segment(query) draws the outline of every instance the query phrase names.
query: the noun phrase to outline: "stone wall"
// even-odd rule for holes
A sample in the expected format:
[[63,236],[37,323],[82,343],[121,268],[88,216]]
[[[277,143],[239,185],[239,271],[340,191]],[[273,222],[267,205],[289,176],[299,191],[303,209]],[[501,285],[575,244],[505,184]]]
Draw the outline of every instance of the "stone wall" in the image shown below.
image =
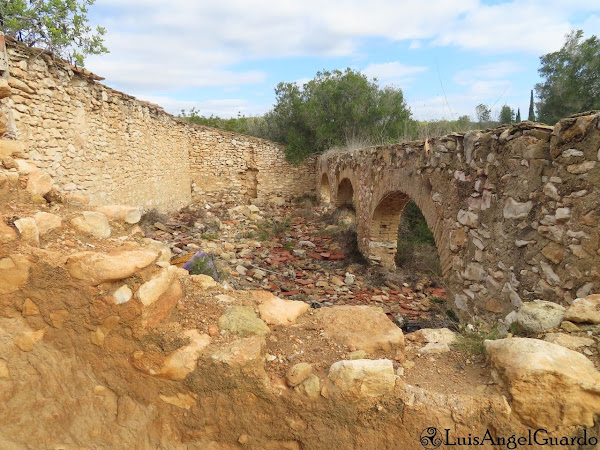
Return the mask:
[[[21,141],[24,156],[52,176],[60,189],[89,196],[92,204],[120,203],[164,210],[174,210],[207,193],[220,194],[245,201],[277,195],[291,198],[312,190],[313,166],[295,167],[287,164],[279,146],[270,142],[188,124],[164,112],[159,106],[144,102],[100,84],[100,78],[83,69],[73,67],[39,50],[27,48],[8,41],[10,98],[4,99],[1,108],[7,117],[7,128],[4,138]],[[4,146],[15,144],[2,140]]]
[[263,200],[275,196],[291,198],[313,191],[315,159],[310,159],[301,166],[292,166],[285,161],[282,146],[269,141],[206,127],[197,126],[192,128],[192,147],[190,153],[190,165],[193,196],[201,198],[215,194],[233,199],[242,199],[246,201],[253,199]]
[[413,199],[423,213],[434,235],[447,288],[456,307],[465,316],[492,317],[510,322],[523,301],[542,299],[567,304],[592,292],[600,292],[600,227],[600,113],[586,113],[561,120],[555,127],[526,122],[510,127],[471,132],[397,145],[379,147],[321,156],[317,162],[316,184],[320,186],[320,199],[335,205],[346,202],[350,191],[357,211],[359,247],[370,259],[385,266],[393,267],[400,216],[408,199]]

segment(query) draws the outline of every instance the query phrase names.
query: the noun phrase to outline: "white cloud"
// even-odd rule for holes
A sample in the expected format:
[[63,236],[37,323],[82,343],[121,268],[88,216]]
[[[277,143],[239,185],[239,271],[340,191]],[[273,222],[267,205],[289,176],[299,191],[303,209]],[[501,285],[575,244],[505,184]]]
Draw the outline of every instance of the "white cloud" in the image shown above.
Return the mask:
[[453,78],[456,83],[462,85],[469,85],[473,83],[473,81],[481,79],[501,79],[515,74],[523,70],[516,62],[510,61],[498,61],[491,63],[478,66],[465,70],[460,71],[455,74]]
[[303,2],[260,0],[249,2],[245,0],[231,0],[223,2],[197,2],[185,0],[99,0],[96,5],[103,8],[104,17],[97,20],[107,27],[107,45],[111,54],[88,58],[88,67],[119,87],[129,89],[135,85],[148,89],[167,89],[218,85],[227,86],[264,81],[262,72],[239,69],[237,65],[248,61],[300,56],[348,56],[355,52],[360,39],[367,37],[380,37],[393,40],[431,38],[436,28],[448,20],[453,20],[477,5],[477,0],[465,0],[458,6],[452,0],[432,0],[426,9],[411,1],[375,0],[367,5],[364,1],[350,0],[342,7],[334,2],[307,0]]
[[406,77],[427,71],[428,68],[423,66],[411,66],[396,62],[388,62],[390,63],[371,64],[366,67],[362,72],[370,78],[376,78],[383,83],[399,82],[406,79]]
[[[88,58],[87,67],[107,79],[107,84],[122,90],[160,97],[175,104],[174,96],[195,87],[222,87],[231,92],[243,86],[264,85],[268,77],[269,61],[282,58],[357,56],[366,40],[372,38],[388,43],[405,41],[416,55],[433,47],[452,46],[488,56],[511,52],[526,53],[536,56],[560,48],[568,31],[575,27],[569,20],[576,15],[587,14],[586,26],[600,34],[600,7],[597,0],[517,0],[489,5],[480,0],[431,0],[425,3],[412,0],[347,0],[343,2],[315,0],[296,1],[288,0],[228,0],[217,2],[182,0],[98,0],[89,11],[99,10],[96,20],[108,29],[107,44],[111,54]],[[466,96],[487,99],[512,88],[506,79],[518,71],[514,64],[506,61],[457,74],[459,84],[470,87]],[[367,58],[365,73],[387,83],[403,83],[427,69],[421,65],[404,65],[399,62],[372,65]],[[237,109],[227,99],[214,106],[221,112]],[[434,102],[427,100],[428,104],[439,104],[439,99]]]
[[490,5],[482,5],[469,11],[457,21],[449,21],[432,43],[441,46],[453,45],[461,48],[492,52],[526,52],[538,55],[559,49],[564,41],[564,36],[572,27],[568,20],[569,13],[576,11],[575,5],[569,5],[570,2],[557,3],[554,8],[545,1],[533,0],[516,0],[512,2]]
[[251,116],[264,114],[271,106],[251,104],[246,99],[215,99],[198,101],[192,100],[184,100],[167,96],[158,96],[141,94],[135,97],[143,100],[160,105],[168,112],[177,116],[183,108],[188,112],[193,108],[201,115],[206,116],[215,115],[223,118],[236,117],[239,113],[246,116]]

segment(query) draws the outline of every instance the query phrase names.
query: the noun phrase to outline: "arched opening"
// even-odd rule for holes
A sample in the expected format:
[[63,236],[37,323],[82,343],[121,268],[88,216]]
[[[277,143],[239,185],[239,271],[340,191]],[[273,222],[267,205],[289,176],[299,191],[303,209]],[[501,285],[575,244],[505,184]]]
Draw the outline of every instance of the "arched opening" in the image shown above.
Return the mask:
[[398,229],[402,211],[410,199],[407,195],[399,192],[395,192],[387,195],[381,200],[375,209],[373,215],[370,229],[369,244],[370,250],[369,258],[380,263],[386,267],[395,268],[395,254],[396,256]]
[[394,192],[385,196],[379,203],[375,209],[372,219],[370,238],[370,257],[388,268],[402,268],[405,272],[417,275],[427,275],[440,280],[442,275],[440,260],[433,233],[416,203],[407,195],[401,192]]
[[425,276],[431,281],[436,284],[441,281],[442,277],[441,263],[433,233],[430,229],[421,211],[414,201],[410,200],[406,205],[401,214],[397,237],[397,246],[395,258],[396,267],[404,271],[420,277]]
[[354,198],[354,192],[352,184],[348,178],[344,178],[339,184],[338,189],[336,200],[336,207],[348,206],[352,206]]
[[323,174],[321,179],[320,188],[320,199],[322,203],[328,204],[331,202],[330,185],[327,174]]

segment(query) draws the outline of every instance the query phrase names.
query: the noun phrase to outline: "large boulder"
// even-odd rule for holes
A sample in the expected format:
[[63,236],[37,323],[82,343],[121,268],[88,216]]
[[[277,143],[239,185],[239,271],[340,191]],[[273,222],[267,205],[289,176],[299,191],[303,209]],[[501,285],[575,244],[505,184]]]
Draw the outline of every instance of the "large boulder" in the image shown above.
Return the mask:
[[485,346],[490,359],[494,378],[508,389],[513,410],[523,422],[532,427],[552,430],[562,426],[581,426],[592,427],[594,423],[594,416],[600,413],[600,373],[594,369],[593,363],[583,355],[556,344],[530,338],[512,338],[485,342]]
[[130,224],[134,224],[138,223],[141,219],[141,211],[139,207],[135,207],[123,205],[108,205],[104,206],[96,207],[96,211],[100,212],[107,216],[109,219],[125,222]]
[[349,351],[363,350],[369,353],[380,351],[393,351],[397,350],[404,351],[404,337],[402,331],[386,316],[381,308],[370,306],[336,306],[338,307],[323,308],[318,310],[315,315],[320,325],[328,337],[348,347]]
[[162,242],[147,238],[142,239],[142,243],[145,249],[158,253],[158,257],[157,262],[170,262],[172,257],[172,253],[169,246]]
[[449,329],[448,328],[432,329],[428,328],[424,328],[411,333],[406,335],[406,339],[412,341],[423,344],[436,343],[443,343],[449,345],[453,344],[457,338],[457,334]]
[[0,245],[17,239],[18,235],[15,229],[7,225],[2,217],[0,217]]
[[111,232],[107,217],[103,213],[97,212],[86,211],[81,214],[83,215],[72,219],[71,224],[80,232],[91,235],[99,239],[105,238],[110,236]]
[[39,230],[39,235],[42,236],[47,233],[55,229],[60,227],[62,224],[62,219],[58,216],[54,214],[40,211],[34,215],[34,219],[36,223]]
[[284,300],[274,296],[262,302],[258,307],[261,319],[270,325],[276,325],[287,326],[293,324],[296,320],[299,317],[309,309],[309,305],[303,301]]
[[14,222],[15,227],[17,228],[21,237],[22,241],[30,245],[35,246],[39,246],[40,243],[39,238],[39,230],[37,225],[34,219],[29,217],[19,219]]
[[574,300],[565,313],[564,319],[572,322],[600,324],[600,294],[592,294],[592,295]]
[[576,336],[564,333],[548,333],[544,338],[545,341],[560,345],[569,349],[574,350],[578,349],[582,347],[586,347],[593,346],[595,343],[594,339],[588,337]]
[[537,333],[558,327],[562,321],[565,313],[565,308],[555,303],[541,300],[535,300],[532,302],[524,302],[517,314],[517,322],[525,331]]
[[359,360],[345,360],[336,362],[330,367],[329,376],[330,380],[341,390],[344,395],[351,397],[377,397],[385,394],[394,388],[396,379],[393,367],[392,361],[386,359],[376,360],[361,359]]
[[47,194],[52,189],[53,185],[53,180],[49,174],[41,170],[35,170],[29,174],[26,190],[32,195],[39,195],[43,196]]
[[240,336],[245,336],[256,335],[263,336],[269,334],[270,330],[263,320],[258,318],[253,308],[246,306],[234,306],[226,309],[218,321],[218,325],[221,330]]
[[213,361],[222,363],[234,369],[242,369],[248,367],[264,367],[264,354],[266,343],[265,338],[260,336],[252,336],[245,338],[239,339],[225,345],[213,353],[210,357]]
[[182,296],[183,292],[179,280],[177,276],[180,270],[175,266],[168,266],[150,280],[140,286],[135,296],[140,300],[143,306],[142,315],[142,326],[147,328],[158,324],[168,317],[175,306]]
[[191,343],[176,350],[166,357],[162,367],[157,373],[158,376],[174,380],[184,380],[196,367],[197,361],[200,355],[210,343],[210,337],[205,334],[201,334],[196,330],[188,330],[183,333],[184,338],[189,338]]
[[66,267],[70,275],[74,278],[89,282],[94,285],[96,285],[106,282],[115,281],[127,278],[156,261],[157,255],[155,252],[147,251],[133,250],[114,252],[109,254],[97,252],[83,252],[72,255],[67,261]]
[[288,371],[286,375],[286,379],[289,385],[293,387],[298,385],[304,381],[309,378],[313,371],[313,366],[305,362],[296,364],[288,369]]

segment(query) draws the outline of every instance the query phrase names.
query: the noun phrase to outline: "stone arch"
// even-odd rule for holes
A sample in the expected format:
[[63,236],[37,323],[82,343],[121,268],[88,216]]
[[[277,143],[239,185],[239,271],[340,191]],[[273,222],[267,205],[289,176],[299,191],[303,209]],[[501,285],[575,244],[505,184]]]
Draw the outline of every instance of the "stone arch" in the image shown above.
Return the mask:
[[[432,200],[421,195],[410,195],[400,190],[391,190],[382,195],[371,215],[370,225],[367,232],[368,240],[367,256],[372,260],[380,262],[383,267],[395,268],[395,261],[398,239],[398,230],[403,210],[408,203],[413,200],[425,218],[426,222],[434,237],[436,248],[440,261],[443,276],[446,280],[450,270],[450,253],[447,243],[447,239],[444,238],[441,224],[441,218],[437,212]],[[415,194],[419,192],[411,192]]]
[[320,201],[324,203],[329,204],[331,201],[331,189],[329,181],[329,179],[326,173],[323,173],[322,177],[321,178],[319,194],[320,194]]
[[336,206],[339,207],[346,205],[352,205],[354,201],[354,190],[353,186],[351,182],[347,177],[341,180],[338,186],[337,194],[336,199]]
[[398,229],[403,209],[410,200],[409,196],[401,192],[396,191],[386,195],[380,201],[373,212],[369,232],[369,240],[370,258],[380,262],[383,266],[390,267],[395,267],[394,261],[396,252],[398,236]]

